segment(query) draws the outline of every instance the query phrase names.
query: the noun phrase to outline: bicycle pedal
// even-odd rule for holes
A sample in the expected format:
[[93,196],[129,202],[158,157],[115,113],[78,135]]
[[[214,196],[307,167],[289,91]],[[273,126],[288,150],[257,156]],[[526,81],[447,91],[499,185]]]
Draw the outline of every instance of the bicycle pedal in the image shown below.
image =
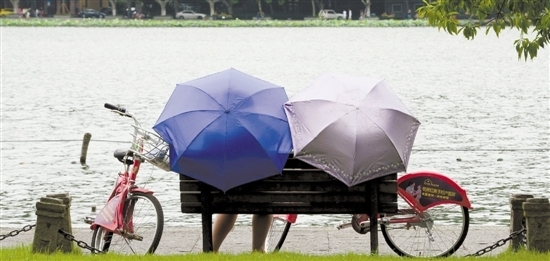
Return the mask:
[[91,224],[90,225],[94,223],[95,219],[96,218],[90,217],[88,217],[88,216],[84,218],[84,222],[87,224]]
[[337,226],[338,231],[339,230],[351,227],[353,225],[350,223],[344,223]]
[[143,241],[143,237],[136,234],[131,233],[128,233],[124,234],[124,237],[131,240]]

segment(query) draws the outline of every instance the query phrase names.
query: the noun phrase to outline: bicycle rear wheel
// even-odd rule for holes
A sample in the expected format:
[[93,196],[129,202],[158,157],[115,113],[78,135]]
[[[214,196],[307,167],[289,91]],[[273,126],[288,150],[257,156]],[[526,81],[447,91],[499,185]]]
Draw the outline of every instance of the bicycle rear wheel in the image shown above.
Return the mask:
[[287,221],[286,216],[274,216],[269,232],[266,239],[265,246],[265,252],[275,252],[279,251],[283,244],[290,229],[291,223]]
[[129,254],[142,255],[154,253],[160,241],[162,235],[164,223],[163,211],[159,202],[152,194],[148,194],[135,192],[125,200],[123,211],[123,223],[124,232],[120,233],[115,233],[106,230],[102,227],[98,226],[94,230],[92,238],[92,247],[105,252],[113,252],[119,254]]
[[[445,257],[451,255],[459,249],[463,242],[468,232],[469,224],[469,213],[467,208],[457,204],[444,204],[433,207],[418,215],[422,221],[415,223],[398,223],[382,224],[381,229],[385,240],[391,249],[400,256],[423,257]],[[397,214],[397,216],[391,217],[395,220],[401,218],[411,217],[416,214]],[[400,209],[401,213],[407,210]]]

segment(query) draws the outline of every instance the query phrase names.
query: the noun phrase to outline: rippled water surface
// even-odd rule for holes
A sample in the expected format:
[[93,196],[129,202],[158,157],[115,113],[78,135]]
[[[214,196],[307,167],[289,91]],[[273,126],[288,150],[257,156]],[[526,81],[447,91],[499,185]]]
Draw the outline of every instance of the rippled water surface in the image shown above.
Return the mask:
[[[321,73],[327,71],[384,78],[422,123],[411,156],[409,170],[430,169],[445,173],[465,188],[473,204],[471,219],[473,224],[507,224],[509,217],[509,198],[511,194],[524,193],[550,198],[549,146],[549,50],[542,50],[534,61],[518,61],[512,41],[520,36],[516,31],[506,31],[499,37],[481,34],[473,41],[448,35],[433,28],[21,28],[1,27],[1,99],[1,179],[0,206],[2,227],[19,227],[36,221],[35,203],[46,194],[68,192],[72,197],[71,215],[74,227],[84,227],[83,217],[88,215],[92,206],[102,207],[111,189],[116,174],[122,167],[112,156],[112,151],[130,141],[130,122],[103,109],[103,103],[109,102],[123,105],[140,118],[146,127],[154,124],[176,83],[187,81],[232,67],[285,87],[289,97],[306,86]],[[177,174],[145,167],[140,174],[143,183],[153,190],[163,205],[167,225],[200,226],[200,216],[180,213]],[[298,224],[305,226],[337,225],[348,215],[315,215],[299,217]],[[87,132],[92,134],[87,161],[89,168],[83,169],[79,163],[82,136]],[[242,224],[249,224],[249,219],[244,217],[237,220]]]

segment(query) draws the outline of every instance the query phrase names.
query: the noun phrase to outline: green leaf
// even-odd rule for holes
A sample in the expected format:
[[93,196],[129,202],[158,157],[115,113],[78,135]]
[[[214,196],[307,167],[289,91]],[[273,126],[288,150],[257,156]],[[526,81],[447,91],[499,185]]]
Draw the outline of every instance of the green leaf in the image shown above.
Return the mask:
[[488,34],[492,28],[494,26],[492,24],[488,24],[486,27],[486,35],[488,35]]
[[502,28],[501,29],[501,25],[497,23],[495,23],[495,26],[494,24],[493,29],[495,33],[497,36],[498,37]]
[[516,42],[516,49],[518,56],[518,60],[521,59],[522,50],[521,48],[521,44],[517,39]]
[[457,34],[458,33],[457,28],[457,24],[453,21],[449,21],[448,26],[449,33],[453,34]]
[[529,48],[529,54],[531,59],[535,58],[537,56],[537,52],[539,47],[537,43],[534,41],[530,43]]

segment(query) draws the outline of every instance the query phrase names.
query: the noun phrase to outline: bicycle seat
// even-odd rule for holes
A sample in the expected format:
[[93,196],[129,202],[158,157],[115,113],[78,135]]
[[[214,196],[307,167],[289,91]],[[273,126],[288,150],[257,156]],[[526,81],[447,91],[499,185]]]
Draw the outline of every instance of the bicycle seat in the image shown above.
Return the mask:
[[118,159],[121,162],[125,164],[129,165],[133,163],[133,160],[128,158],[127,157],[126,162],[124,162],[124,158],[127,156],[129,157],[133,157],[133,152],[127,149],[123,149],[119,148],[114,151],[114,157]]

